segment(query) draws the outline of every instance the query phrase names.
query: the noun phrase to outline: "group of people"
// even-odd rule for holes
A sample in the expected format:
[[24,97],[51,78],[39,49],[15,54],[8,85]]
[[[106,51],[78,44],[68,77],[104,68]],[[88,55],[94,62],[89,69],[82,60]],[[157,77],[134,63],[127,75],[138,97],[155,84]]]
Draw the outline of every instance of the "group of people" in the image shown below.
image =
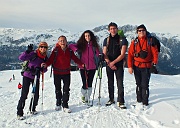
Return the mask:
[[[50,57],[48,59],[47,54],[48,44],[45,42],[40,42],[38,48],[34,51],[32,45],[28,45],[28,49],[19,56],[19,59],[23,61],[28,60],[29,62],[28,66],[28,70],[24,72],[23,77],[23,83],[21,96],[17,108],[17,113],[18,119],[23,119],[23,111],[29,90],[29,86],[35,82],[36,82],[36,89],[32,108],[29,108],[33,114],[37,114],[36,107],[38,103],[39,95],[39,79],[40,75],[35,74],[34,75],[36,69],[38,69],[38,74],[41,72],[46,72],[48,66],[52,65],[53,69],[54,83],[55,86],[56,104],[55,110],[61,110],[61,106],[63,107],[63,111],[68,113],[72,112],[71,111],[68,104],[70,93],[70,67],[71,59],[78,64],[82,81],[81,93],[82,93],[82,103],[88,103],[92,92],[92,85],[95,73],[98,65],[95,58],[98,58],[99,54],[103,54],[103,58],[106,64],[106,69],[108,84],[109,99],[105,105],[108,106],[115,103],[114,96],[114,73],[116,77],[118,94],[117,99],[117,105],[122,109],[126,109],[125,101],[124,96],[124,86],[123,82],[124,78],[124,64],[125,56],[128,46],[128,42],[125,36],[118,35],[118,27],[116,23],[112,22],[108,26],[109,36],[104,39],[103,45],[103,49],[101,50],[96,37],[92,31],[88,30],[84,31],[79,39],[76,44],[68,44],[65,36],[61,36],[59,37],[55,47],[51,53]],[[136,84],[137,103],[148,106],[149,90],[150,70],[151,66],[156,66],[158,59],[158,53],[157,49],[155,45],[150,45],[149,42],[151,43],[147,37],[147,28],[143,25],[139,25],[137,28],[137,39],[132,41],[129,48],[128,53],[128,70],[130,74],[134,73]],[[37,81],[33,81],[35,76],[36,75],[38,76]],[[73,53],[78,53],[79,57],[78,57]],[[63,87],[61,84],[61,79],[63,82]]]

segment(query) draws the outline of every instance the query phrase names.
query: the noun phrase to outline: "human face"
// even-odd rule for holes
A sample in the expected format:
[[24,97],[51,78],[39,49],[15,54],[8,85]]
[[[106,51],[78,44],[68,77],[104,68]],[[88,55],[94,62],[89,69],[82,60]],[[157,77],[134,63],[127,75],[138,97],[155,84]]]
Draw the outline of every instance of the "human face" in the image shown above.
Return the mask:
[[41,53],[45,53],[47,50],[47,46],[39,46],[39,50]]
[[146,30],[145,30],[141,28],[137,30],[138,34],[138,37],[142,38],[140,37],[145,37],[146,35]]
[[90,42],[91,38],[90,33],[85,33],[84,36],[85,36],[85,40],[88,42]]
[[117,34],[118,30],[119,29],[114,26],[110,26],[109,29],[109,31],[112,37],[113,37]]
[[67,41],[66,38],[62,37],[61,37],[58,39],[58,43],[62,49],[65,49],[67,45]]

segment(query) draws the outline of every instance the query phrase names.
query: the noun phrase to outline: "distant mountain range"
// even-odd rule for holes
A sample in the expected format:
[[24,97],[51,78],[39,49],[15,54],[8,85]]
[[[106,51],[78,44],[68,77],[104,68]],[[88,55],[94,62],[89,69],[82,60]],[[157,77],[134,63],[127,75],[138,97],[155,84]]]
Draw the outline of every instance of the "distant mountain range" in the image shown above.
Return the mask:
[[[21,68],[20,63],[21,65],[21,61],[18,60],[18,56],[19,56],[21,52],[25,51],[28,44],[33,43],[36,48],[38,44],[38,43],[42,41],[46,41],[49,45],[49,55],[51,51],[51,48],[56,44],[57,40],[60,35],[65,35],[67,38],[69,43],[74,43],[78,40],[82,33],[83,32],[73,33],[69,32],[65,30],[59,29],[34,30],[27,29],[5,28],[0,28],[0,70],[18,69]],[[180,36],[178,35],[173,35],[169,33],[166,34],[162,33],[155,33],[151,32],[151,34],[155,36],[160,40],[161,46],[161,51],[159,55],[159,62],[157,66],[158,69],[161,74],[167,74],[171,75],[180,74],[180,52],[179,54],[180,46]],[[106,38],[109,34],[107,30],[107,25],[104,25],[93,28],[95,29],[91,29],[98,38],[98,41],[101,47],[105,36]],[[130,44],[131,40],[135,38],[137,36],[136,33],[136,27],[138,26],[127,25],[123,26],[118,27],[124,31],[126,37]]]

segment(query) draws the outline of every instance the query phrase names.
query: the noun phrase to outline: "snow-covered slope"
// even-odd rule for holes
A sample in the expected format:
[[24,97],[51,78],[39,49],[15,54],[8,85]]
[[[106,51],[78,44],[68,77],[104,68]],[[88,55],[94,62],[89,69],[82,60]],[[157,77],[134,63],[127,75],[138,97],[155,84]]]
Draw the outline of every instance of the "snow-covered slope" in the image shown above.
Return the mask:
[[[94,106],[88,109],[85,105],[81,104],[80,99],[81,95],[80,90],[82,85],[80,76],[79,71],[71,72],[71,85],[69,105],[72,113],[68,114],[61,111],[55,111],[55,88],[53,84],[53,78],[49,78],[50,70],[45,75],[45,84],[44,91],[43,112],[42,109],[42,102],[41,87],[40,90],[40,95],[39,104],[37,109],[40,113],[30,118],[27,118],[27,122],[31,122],[31,124],[25,124],[26,120],[22,121],[16,120],[16,109],[18,101],[20,96],[20,92],[17,88],[18,83],[22,81],[22,78],[20,74],[20,70],[14,70],[0,71],[0,126],[2,128],[13,128],[17,127],[30,128],[58,128],[56,127],[65,128],[179,128],[180,126],[180,75],[169,76],[157,75],[152,74],[150,85],[150,104],[148,110],[138,110],[138,108],[133,108],[132,105],[136,103],[135,86],[134,76],[129,74],[125,68],[124,88],[125,86],[125,99],[127,107],[127,110],[119,110],[115,104],[106,108],[105,104],[108,100],[107,79],[106,75],[105,68],[103,68],[103,74],[101,87],[100,112],[98,112],[98,108],[99,82],[98,83],[95,91],[95,95]],[[26,116],[29,105],[31,94],[32,87],[30,88],[30,92],[26,101],[26,105],[24,111]],[[15,80],[9,81],[13,74],[15,75]],[[117,98],[117,90],[115,84],[115,98]],[[93,90],[94,88],[95,78],[93,84]]]
[[[31,43],[33,43],[36,47],[38,43],[42,41],[46,41],[49,45],[49,54],[51,49],[54,46],[57,41],[59,36],[64,34],[67,38],[69,43],[75,43],[80,37],[83,32],[72,33],[61,29],[56,29],[34,30],[23,29],[7,28],[0,28],[0,57],[2,60],[0,63],[0,70],[5,70],[9,69],[13,67],[20,68],[16,65],[8,65],[11,63],[18,63],[18,55],[25,50],[27,45]],[[180,64],[179,66],[180,56],[179,50],[180,44],[180,36],[178,35],[173,35],[169,33],[152,33],[154,32],[150,33],[155,36],[160,40],[161,46],[161,51],[159,55],[159,64],[157,65],[158,69],[161,74],[180,74]],[[104,39],[105,38],[109,35],[107,28],[107,25],[103,25],[93,28],[92,30],[97,37],[99,42],[98,42],[101,47]],[[136,26],[128,25],[123,25],[125,26],[120,26],[119,29],[122,29],[124,32],[130,45],[131,40],[135,38],[137,36],[136,31]],[[9,67],[5,66],[7,65],[11,66]]]

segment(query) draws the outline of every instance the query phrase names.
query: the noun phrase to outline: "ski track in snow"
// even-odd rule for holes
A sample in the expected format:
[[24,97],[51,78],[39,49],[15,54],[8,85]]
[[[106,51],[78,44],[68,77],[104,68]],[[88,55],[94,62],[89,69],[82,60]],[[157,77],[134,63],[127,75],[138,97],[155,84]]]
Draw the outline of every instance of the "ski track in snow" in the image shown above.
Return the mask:
[[[40,96],[37,108],[39,114],[31,116],[27,114],[31,96],[31,87],[30,89],[28,97],[24,111],[24,116],[29,117],[26,119],[19,122],[16,118],[16,109],[18,101],[20,96],[20,92],[17,88],[18,83],[22,81],[22,78],[20,74],[20,70],[15,70],[11,72],[13,72],[16,76],[16,80],[9,82],[9,75],[12,75],[7,71],[2,71],[1,75],[0,84],[0,116],[0,127],[5,128],[23,127],[36,128],[54,128],[58,127],[69,128],[155,128],[167,128],[171,126],[175,128],[180,126],[180,119],[178,115],[175,119],[173,116],[170,118],[174,118],[171,123],[166,124],[162,121],[155,120],[151,116],[156,114],[156,110],[155,105],[158,106],[158,104],[150,104],[148,109],[144,111],[135,109],[131,107],[136,101],[135,87],[134,77],[131,75],[127,75],[127,71],[125,71],[124,85],[125,87],[125,101],[127,106],[127,110],[122,110],[117,107],[116,104],[106,107],[105,104],[108,100],[107,80],[105,70],[103,70],[103,76],[101,88],[101,104],[99,113],[98,111],[98,106],[99,78],[96,86],[94,104],[91,108],[87,108],[87,105],[81,103],[81,92],[80,92],[82,84],[79,72],[71,72],[71,81],[69,106],[73,113],[65,113],[61,110],[62,111],[55,111],[55,101],[56,103],[55,94],[55,88],[53,84],[53,78],[49,78],[49,70],[45,75],[45,84],[43,94],[43,106],[42,103],[42,91],[40,87]],[[172,104],[170,106],[166,101],[162,102],[160,102],[170,109],[172,109],[174,114],[178,112],[180,113],[180,106],[178,106],[176,102],[171,101]],[[156,90],[152,90],[152,94],[150,94],[150,102],[156,102],[163,99],[163,97],[160,97],[160,93],[156,93],[155,94]],[[150,85],[153,85],[149,88],[155,87],[161,84],[160,82],[155,83],[151,82]],[[115,84],[115,101],[117,97],[116,81]],[[93,95],[94,89],[95,79],[94,77],[92,96],[91,94],[91,100]],[[177,92],[177,97],[180,97]],[[29,123],[31,124],[26,124],[26,122]]]

